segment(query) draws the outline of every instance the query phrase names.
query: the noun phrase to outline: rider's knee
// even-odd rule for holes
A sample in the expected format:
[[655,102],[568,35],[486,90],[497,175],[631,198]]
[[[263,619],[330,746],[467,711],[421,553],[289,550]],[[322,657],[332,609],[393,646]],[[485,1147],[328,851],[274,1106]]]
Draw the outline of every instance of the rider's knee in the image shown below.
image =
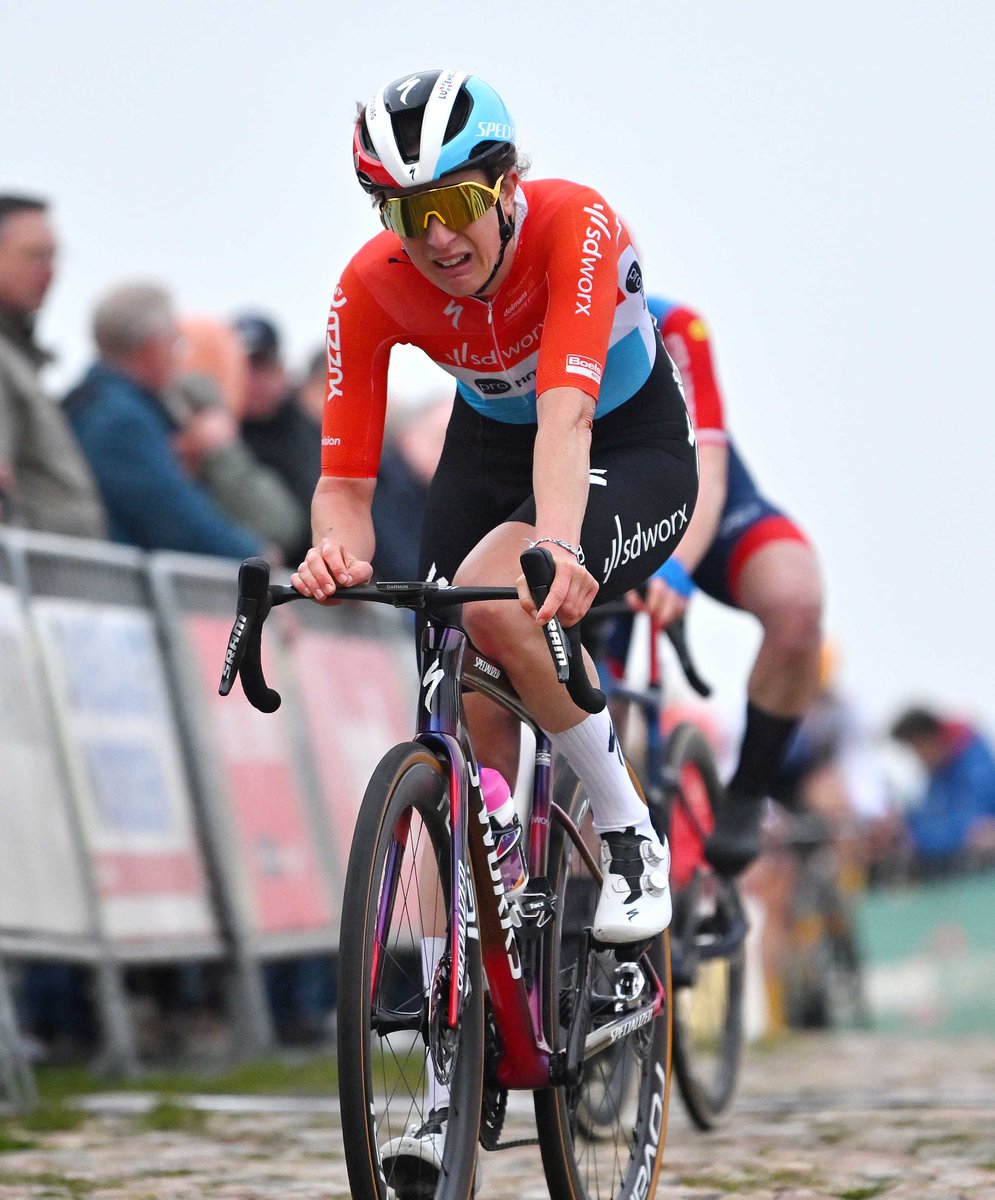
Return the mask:
[[823,639],[822,619],[823,607],[821,588],[816,586],[809,589],[795,589],[773,598],[760,616],[766,640],[788,655],[796,656],[816,653],[820,650]]
[[[463,606],[462,625],[475,647],[484,654],[501,660],[521,636],[520,625],[522,610],[517,603],[505,601],[481,602]],[[454,574],[453,584],[459,586],[485,586],[494,584],[493,578],[476,573],[471,565],[465,564]]]

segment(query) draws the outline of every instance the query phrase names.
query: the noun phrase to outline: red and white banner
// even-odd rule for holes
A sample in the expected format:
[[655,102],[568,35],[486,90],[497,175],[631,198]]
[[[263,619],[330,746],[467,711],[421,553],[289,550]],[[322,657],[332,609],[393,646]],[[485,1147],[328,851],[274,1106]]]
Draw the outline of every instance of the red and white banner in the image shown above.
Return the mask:
[[26,617],[20,599],[12,588],[0,584],[0,831],[0,929],[27,934],[38,933],[74,937],[93,935],[88,923],[83,866],[72,832],[66,791],[58,762],[58,749],[53,739]]
[[139,609],[60,598],[37,597],[31,603],[72,789],[96,884],[104,933],[115,942],[162,944],[164,940],[215,938],[217,932],[175,722],[152,614]]
[[[336,915],[316,849],[285,707],[272,714],[262,714],[248,703],[238,683],[227,698],[218,696],[218,682],[231,627],[231,618],[205,614],[186,614],[182,619],[193,649],[211,727],[210,743],[219,760],[227,813],[234,830],[240,879],[255,933],[284,933],[328,928]],[[263,664],[268,677],[274,674],[275,638],[263,638]]]
[[377,764],[392,745],[410,739],[414,730],[413,687],[405,685],[404,669],[413,678],[415,674],[414,646],[393,637],[377,639],[343,632],[296,629],[292,637],[292,660],[301,682],[308,732],[341,870],[344,876],[356,818],[367,785]]

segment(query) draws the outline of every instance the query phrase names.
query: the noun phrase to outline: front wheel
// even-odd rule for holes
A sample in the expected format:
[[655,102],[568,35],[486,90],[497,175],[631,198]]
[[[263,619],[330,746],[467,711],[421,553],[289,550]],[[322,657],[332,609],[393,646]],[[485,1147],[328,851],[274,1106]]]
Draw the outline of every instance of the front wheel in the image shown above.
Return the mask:
[[674,1020],[674,1068],[683,1100],[693,1122],[702,1130],[714,1128],[728,1111],[735,1092],[743,1044],[743,1011],[745,976],[745,922],[735,883],[718,876],[704,860],[703,849],[722,791],[711,746],[700,729],[688,722],[676,726],[667,741],[664,769],[671,786],[668,809],[675,914],[672,928],[675,987]]
[[[613,950],[591,951],[589,982],[582,995],[577,992],[578,961],[585,930],[592,925],[600,887],[588,861],[561,821],[553,821],[550,838],[549,878],[557,903],[552,928],[547,937],[544,963],[545,1025],[552,1049],[563,1050],[576,1004],[585,1005],[589,1031],[635,1010],[654,992],[653,975],[665,985],[665,1007],[648,1023],[624,1033],[598,1054],[584,1061],[580,1084],[537,1091],[534,1095],[540,1147],[550,1195],[565,1200],[632,1200],[653,1196],[662,1161],[670,1083],[670,1003],[669,942],[666,932],[656,937],[638,963],[620,961]],[[561,764],[553,799],[572,821],[597,863],[598,839],[593,830],[588,797],[576,779]]]
[[[462,1002],[457,1028],[449,1029],[445,1005],[452,968],[447,950],[437,962],[432,980],[423,979],[423,939],[447,936],[453,886],[450,856],[448,776],[435,756],[416,742],[395,746],[379,764],[366,791],[355,830],[345,884],[339,949],[338,1034],[339,1087],[344,1148],[353,1200],[469,1200],[473,1192],[483,1081],[484,1004],[478,941],[468,937]],[[424,1125],[441,1090],[449,1089],[446,1135],[432,1144],[439,1156],[395,1158],[398,1140]]]

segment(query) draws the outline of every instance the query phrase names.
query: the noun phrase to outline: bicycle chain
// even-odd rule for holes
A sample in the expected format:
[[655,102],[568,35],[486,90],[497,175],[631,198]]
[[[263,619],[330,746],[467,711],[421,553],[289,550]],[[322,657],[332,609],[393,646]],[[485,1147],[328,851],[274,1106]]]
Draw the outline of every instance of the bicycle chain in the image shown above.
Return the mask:
[[508,1089],[498,1087],[494,1082],[500,1053],[497,1031],[489,1003],[486,1015],[485,1042],[485,1082],[482,1100],[481,1122],[479,1140],[482,1147],[489,1151],[505,1150],[540,1144],[538,1138],[517,1139],[505,1142],[500,1141],[507,1110]]

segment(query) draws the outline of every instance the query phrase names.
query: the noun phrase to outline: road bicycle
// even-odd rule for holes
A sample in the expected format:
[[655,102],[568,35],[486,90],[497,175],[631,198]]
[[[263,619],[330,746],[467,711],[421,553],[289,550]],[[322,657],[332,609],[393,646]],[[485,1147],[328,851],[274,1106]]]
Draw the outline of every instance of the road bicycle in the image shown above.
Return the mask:
[[769,841],[768,852],[787,859],[784,866],[793,882],[787,925],[787,944],[781,982],[785,1022],[793,1029],[867,1029],[872,1023],[864,985],[863,957],[852,911],[853,898],[844,885],[845,876],[837,851],[837,841],[829,822],[817,814],[789,808],[777,832]]
[[[667,932],[637,946],[604,946],[594,940],[591,927],[601,880],[588,796],[525,709],[501,667],[477,652],[458,623],[458,606],[479,601],[518,600],[515,588],[441,586],[434,582],[384,582],[340,590],[337,599],[391,604],[422,614],[421,675],[414,738],[387,751],[370,780],[358,815],[345,882],[339,954],[338,1057],[343,1139],[352,1196],[357,1200],[466,1199],[474,1194],[479,1152],[523,1144],[502,1138],[509,1089],[531,1090],[542,1164],[551,1196],[561,1200],[640,1200],[654,1196],[661,1167],[669,1097],[671,1049],[670,956]],[[506,894],[463,706],[465,688],[482,693],[514,715],[536,741],[527,821],[529,885],[513,899]],[[250,558],[240,569],[238,607],[220,689],[225,695],[238,676],[251,703],[268,712],[280,703],[261,673],[260,635],[270,607],[299,597],[291,586],[269,584],[266,562]],[[448,1117],[437,1182],[394,1177],[395,1165],[385,1168],[383,1147],[429,1117],[430,1071],[436,1087],[448,1087]],[[584,671],[578,627],[564,630],[554,618],[544,629],[558,677],[582,710],[599,712],[606,702]],[[556,568],[548,552],[538,547],[521,556],[534,601],[541,605]],[[443,947],[426,984],[420,960],[427,938],[442,935]]]
[[[704,1130],[714,1128],[730,1112],[742,1058],[747,920],[736,882],[715,872],[703,853],[723,792],[713,747],[701,728],[691,720],[681,721],[665,734],[663,719],[665,708],[659,630],[651,627],[646,643],[646,683],[632,685],[605,665],[606,621],[618,618],[631,621],[633,614],[623,602],[595,610],[586,621],[585,641],[598,663],[617,731],[637,772],[658,833],[667,835],[671,850],[671,886],[674,908],[671,936],[673,988],[673,1064],[683,1102],[694,1124]],[[689,684],[702,697],[711,694],[690,655],[682,620],[668,625],[665,631]]]

